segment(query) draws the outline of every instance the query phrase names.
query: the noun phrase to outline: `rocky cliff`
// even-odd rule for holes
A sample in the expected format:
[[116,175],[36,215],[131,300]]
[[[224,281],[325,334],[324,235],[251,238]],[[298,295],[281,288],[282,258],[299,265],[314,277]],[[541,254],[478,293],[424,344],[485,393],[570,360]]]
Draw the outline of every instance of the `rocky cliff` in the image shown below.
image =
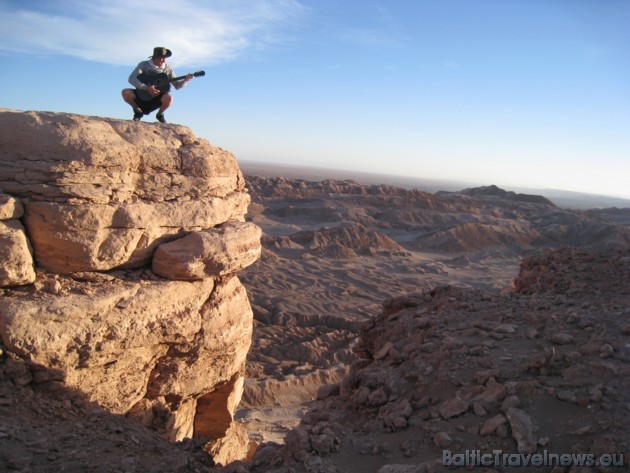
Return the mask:
[[252,313],[245,289],[236,274],[259,258],[261,229],[244,220],[250,199],[235,156],[195,136],[189,128],[47,112],[23,112],[0,109],[0,295],[0,334],[5,360],[1,374],[19,385],[36,385],[40,388],[75,389],[106,410],[131,417],[154,428],[172,441],[203,436],[210,440],[206,446],[219,464],[243,457],[248,449],[247,435],[232,419],[242,393],[245,361],[252,337]]

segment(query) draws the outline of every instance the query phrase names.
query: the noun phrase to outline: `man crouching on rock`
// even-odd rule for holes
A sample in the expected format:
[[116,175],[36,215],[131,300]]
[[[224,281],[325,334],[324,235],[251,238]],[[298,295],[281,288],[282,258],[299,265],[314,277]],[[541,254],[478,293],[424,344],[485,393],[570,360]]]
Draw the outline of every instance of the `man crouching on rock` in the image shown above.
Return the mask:
[[[173,54],[169,49],[162,47],[155,47],[152,55],[149,59],[139,63],[130,75],[128,81],[135,89],[123,89],[122,94],[123,100],[132,107],[134,112],[133,120],[138,121],[145,115],[157,109],[156,119],[162,123],[166,123],[164,112],[172,104],[173,96],[169,93],[170,87],[170,81],[163,85],[155,85],[156,80],[171,80],[175,78],[174,70],[166,63],[166,59]],[[173,82],[174,87],[179,90],[194,77],[191,73],[181,80]]]

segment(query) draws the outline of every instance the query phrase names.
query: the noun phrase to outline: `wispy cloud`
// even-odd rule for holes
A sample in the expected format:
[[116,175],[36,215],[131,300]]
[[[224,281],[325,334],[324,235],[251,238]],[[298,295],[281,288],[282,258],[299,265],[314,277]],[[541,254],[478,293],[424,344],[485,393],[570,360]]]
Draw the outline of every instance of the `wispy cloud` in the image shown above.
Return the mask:
[[93,0],[88,3],[81,0],[70,0],[56,4],[48,2],[15,2],[0,0],[0,52],[28,54],[59,54],[93,61],[119,65],[134,64],[151,53],[154,46],[165,46],[174,51],[173,63],[180,65],[211,64],[231,59],[241,54],[260,49],[284,40],[285,35],[304,13],[304,7],[296,0],[181,0],[176,2],[163,0]]

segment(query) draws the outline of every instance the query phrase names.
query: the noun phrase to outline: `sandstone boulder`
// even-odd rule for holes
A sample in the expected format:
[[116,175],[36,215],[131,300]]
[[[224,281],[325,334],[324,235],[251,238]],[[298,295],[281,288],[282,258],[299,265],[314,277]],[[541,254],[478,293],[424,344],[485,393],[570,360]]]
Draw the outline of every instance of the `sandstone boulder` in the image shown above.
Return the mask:
[[53,200],[57,202],[86,201],[103,204],[119,204],[142,200],[157,202],[208,196],[224,197],[244,188],[244,181],[234,156],[198,137],[187,127],[177,125],[157,126],[123,120],[50,112],[22,112],[0,108],[0,135],[3,145],[0,151],[0,187],[6,193],[35,200]]
[[[6,298],[0,299],[0,335],[6,348],[40,367],[35,370],[35,382],[63,381],[67,386],[79,389],[111,412],[126,414],[148,399],[153,409],[156,400],[169,419],[162,427],[169,438],[179,440],[194,433],[193,422],[196,400],[242,371],[251,340],[252,314],[244,289],[235,276],[216,286],[212,278],[197,282],[116,280],[87,294],[64,293],[59,295],[41,292],[30,300]],[[192,411],[181,408],[192,401]],[[186,423],[176,419],[181,415],[187,418]]]
[[24,209],[21,201],[12,196],[0,192],[0,261],[2,265],[0,269],[0,287],[18,286],[32,283],[35,279],[34,263],[31,247],[22,225],[18,219],[24,215]]
[[17,199],[11,196],[4,194],[0,192],[0,220],[18,219],[22,217],[24,213],[24,209],[22,203]]
[[231,222],[216,229],[210,229],[198,232],[194,232],[183,238],[159,246],[153,257],[152,268],[155,273],[168,279],[181,280],[195,280],[237,272],[252,264],[261,256],[261,229],[254,224],[242,222]]
[[49,202],[32,202],[27,205],[25,223],[30,235],[38,265],[44,268],[61,274],[80,271],[107,270],[119,267],[141,267],[149,264],[154,251],[161,243],[178,238],[187,232],[211,228],[229,220],[240,219],[247,209],[247,194],[235,193],[224,198],[207,197],[179,202],[139,202],[117,206],[96,204],[84,205]]
[[175,239],[189,232],[211,228],[230,220],[243,221],[249,201],[244,180],[234,156],[196,136],[190,129],[178,125],[155,126],[127,121],[50,112],[22,112],[0,109],[0,187],[6,192],[23,200],[26,205],[25,225],[31,238],[37,265],[58,273],[92,270],[107,270],[118,267],[139,267],[147,264],[153,251],[160,243]]
[[0,269],[0,287],[17,286],[33,283],[35,279],[35,273],[31,247],[24,232],[24,228],[18,220],[13,219],[11,220],[0,220],[0,262],[2,262]]

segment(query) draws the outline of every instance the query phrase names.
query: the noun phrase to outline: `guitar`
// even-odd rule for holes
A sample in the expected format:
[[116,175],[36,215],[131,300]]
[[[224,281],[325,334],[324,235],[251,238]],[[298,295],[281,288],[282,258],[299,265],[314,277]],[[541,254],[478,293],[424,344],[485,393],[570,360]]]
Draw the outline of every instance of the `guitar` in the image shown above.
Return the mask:
[[[148,86],[153,85],[162,93],[167,93],[170,89],[170,85],[172,82],[176,82],[186,78],[187,75],[177,77],[170,79],[168,77],[165,73],[154,74],[142,73],[136,77],[143,83]],[[138,96],[141,100],[148,101],[154,97],[150,93],[144,90],[137,89]],[[205,71],[199,71],[192,74],[193,77],[205,76]]]

